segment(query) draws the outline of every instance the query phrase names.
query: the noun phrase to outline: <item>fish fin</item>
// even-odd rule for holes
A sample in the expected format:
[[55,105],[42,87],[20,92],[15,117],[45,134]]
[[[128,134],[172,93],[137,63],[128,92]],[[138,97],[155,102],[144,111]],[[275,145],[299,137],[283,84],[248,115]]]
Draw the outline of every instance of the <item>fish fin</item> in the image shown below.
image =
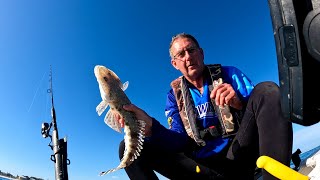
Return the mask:
[[120,133],[122,133],[121,128],[121,126],[119,122],[115,117],[114,114],[110,108],[106,115],[104,119],[104,122],[111,128],[116,131]]
[[99,102],[101,103],[96,107],[96,112],[97,112],[99,116],[104,112],[109,105],[109,103],[108,102],[103,100],[104,101]]
[[[142,147],[144,140],[145,136],[145,125],[146,125],[145,121],[142,120],[138,120],[139,131],[138,135],[139,133],[138,139],[139,137],[138,143],[139,141],[138,145],[139,143]],[[141,147],[140,147],[141,150],[143,148]]]
[[145,125],[146,125],[145,121],[141,120],[138,120],[137,123],[139,128],[138,135],[138,140],[136,144],[136,148],[133,154],[133,155],[130,160],[131,162],[138,158],[140,155],[140,153],[143,148],[143,144],[145,136]]
[[121,88],[124,92],[128,87],[129,85],[129,81],[127,81],[124,83],[123,84]]
[[139,131],[139,135],[144,137],[141,138],[144,138],[145,132],[144,134],[145,130],[146,122],[142,120],[138,120],[137,122],[138,122]]

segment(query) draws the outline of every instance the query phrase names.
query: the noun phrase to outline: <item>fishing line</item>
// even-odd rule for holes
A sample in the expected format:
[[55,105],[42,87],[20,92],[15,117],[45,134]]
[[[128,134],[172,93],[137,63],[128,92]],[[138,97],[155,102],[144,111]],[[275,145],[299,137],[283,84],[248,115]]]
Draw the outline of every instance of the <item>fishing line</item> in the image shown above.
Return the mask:
[[38,87],[34,95],[31,103],[28,109],[28,114],[30,111],[31,107],[32,107],[35,100],[35,98],[37,94],[41,84],[45,76],[46,72],[44,72],[44,73],[41,80],[40,81],[38,85]]
[[[49,96],[46,95],[46,101],[45,105],[46,103],[45,109],[45,113],[43,117],[44,117],[45,120],[46,115],[50,114],[49,112],[48,114],[49,107],[48,109],[49,105],[48,107],[50,100]],[[48,92],[47,91],[47,93],[48,93]]]

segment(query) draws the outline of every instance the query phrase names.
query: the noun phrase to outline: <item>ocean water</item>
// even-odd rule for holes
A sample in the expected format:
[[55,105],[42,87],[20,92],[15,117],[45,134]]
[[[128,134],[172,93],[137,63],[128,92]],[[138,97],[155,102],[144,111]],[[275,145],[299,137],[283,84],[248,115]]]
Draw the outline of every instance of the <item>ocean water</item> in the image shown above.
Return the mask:
[[[307,159],[312,155],[320,150],[320,146],[316,147],[306,152],[303,152],[300,154],[301,162]],[[291,160],[290,167],[294,167],[294,164],[292,162]],[[293,152],[295,151],[294,149]]]

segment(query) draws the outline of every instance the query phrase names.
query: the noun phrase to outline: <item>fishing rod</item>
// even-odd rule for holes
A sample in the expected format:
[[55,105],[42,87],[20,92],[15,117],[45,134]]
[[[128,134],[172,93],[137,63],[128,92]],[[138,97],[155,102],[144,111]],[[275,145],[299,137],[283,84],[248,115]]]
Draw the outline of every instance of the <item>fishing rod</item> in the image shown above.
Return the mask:
[[[50,124],[46,123],[42,123],[41,133],[44,138],[50,137],[51,140],[48,146],[53,150],[53,154],[52,154],[50,159],[55,163],[55,179],[58,180],[68,180],[68,176],[67,167],[70,163],[70,161],[67,157],[67,141],[66,137],[62,139],[59,139],[58,133],[58,129],[56,119],[56,115],[54,105],[53,97],[52,76],[52,68],[50,65],[50,75],[49,73],[50,81],[50,87],[47,91],[51,96],[51,106],[52,104],[51,113],[52,121]],[[52,135],[50,135],[50,130],[53,126]]]

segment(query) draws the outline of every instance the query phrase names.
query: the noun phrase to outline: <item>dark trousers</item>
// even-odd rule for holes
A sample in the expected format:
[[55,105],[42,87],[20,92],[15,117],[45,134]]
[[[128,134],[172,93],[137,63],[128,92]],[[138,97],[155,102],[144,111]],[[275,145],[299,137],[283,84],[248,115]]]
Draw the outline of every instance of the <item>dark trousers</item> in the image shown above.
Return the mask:
[[[292,151],[292,124],[288,120],[284,118],[281,111],[279,87],[275,83],[269,82],[264,82],[257,85],[254,89],[250,97],[242,120],[239,129],[230,146],[218,155],[210,158],[200,160],[196,160],[184,153],[176,153],[166,152],[157,147],[156,148],[146,142],[144,145],[141,156],[137,159],[129,166],[125,168],[125,170],[130,179],[144,180],[145,179],[158,179],[154,171],[155,171],[170,179],[255,179],[253,178],[257,158],[262,155],[267,155],[277,160],[286,165],[289,165]],[[263,170],[263,180],[277,179]],[[121,160],[124,150],[124,142],[122,141],[119,148],[119,155]],[[197,165],[201,171],[196,172]]]

